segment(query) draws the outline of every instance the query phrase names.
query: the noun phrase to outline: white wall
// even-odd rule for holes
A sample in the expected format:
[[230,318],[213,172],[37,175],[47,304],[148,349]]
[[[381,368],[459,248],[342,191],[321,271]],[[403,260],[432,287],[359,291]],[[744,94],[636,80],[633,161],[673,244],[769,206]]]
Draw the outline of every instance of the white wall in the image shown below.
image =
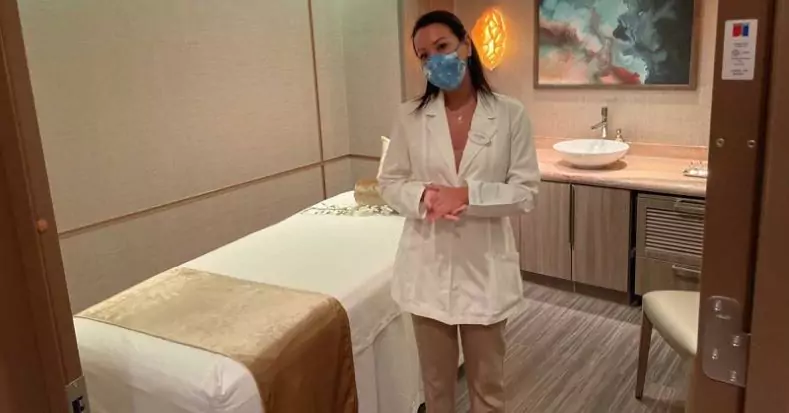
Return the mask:
[[344,8],[344,28],[343,45],[345,54],[347,91],[351,153],[358,155],[380,156],[381,149],[380,136],[389,134],[402,94],[401,86],[400,37],[398,1],[390,0],[343,0]]
[[336,160],[326,165],[327,194],[332,195],[351,189],[356,181],[363,178],[374,178],[377,172],[378,162],[367,157],[380,157],[381,149],[380,136],[389,134],[402,95],[400,53],[400,29],[397,0],[313,0],[314,27],[316,35],[316,50],[324,146],[326,150],[326,159],[334,159],[340,154],[351,154],[347,158]]
[[[350,148],[343,31],[343,8],[330,0],[314,0],[313,27],[307,0],[210,2],[142,0],[133,2],[80,0],[65,2],[34,0],[19,3],[28,56],[73,308],[79,310],[163,270],[277,221],[323,198],[320,149],[326,159],[348,157]],[[327,183],[335,193],[351,188],[354,178],[352,167],[349,174],[333,174]],[[313,62],[312,28],[315,32],[316,73]],[[350,160],[342,158],[326,166],[330,169]]]
[[83,0],[60,2],[29,0],[20,4],[26,46],[73,308],[78,311],[150,276],[273,223],[323,198],[324,185],[329,196],[351,189],[356,179],[375,176],[377,162],[352,155],[380,155],[380,135],[387,134],[401,96],[398,3],[390,0],[293,0],[210,2],[142,0],[131,2]]
[[50,2],[42,0],[22,2],[22,15],[34,88],[59,225],[65,231],[220,188],[268,176],[319,161],[318,126],[307,2],[263,1],[208,2],[143,0],[131,2],[91,1]]
[[317,89],[320,105],[321,125],[324,154],[324,159],[335,159],[349,154],[351,146],[349,131],[347,90],[349,86],[346,82],[346,63],[343,38],[344,30],[343,21],[344,9],[343,5],[345,0],[311,0],[312,11],[315,53],[318,85]]
[[[483,10],[490,6],[497,6],[504,12],[508,25],[510,37],[507,55],[502,65],[490,74],[490,80],[497,91],[519,98],[527,105],[537,136],[572,138],[592,136],[589,126],[599,121],[601,107],[608,104],[613,130],[621,128],[629,141],[701,146],[706,146],[709,138],[715,47],[717,8],[718,0],[696,1],[701,9],[699,20],[699,43],[698,88],[694,91],[602,91],[576,90],[537,90],[533,89],[534,65],[534,26],[535,0],[455,0],[455,11],[470,31]],[[418,71],[406,68],[406,89],[411,92],[420,90],[424,81]],[[422,3],[429,3],[436,0],[417,0]]]

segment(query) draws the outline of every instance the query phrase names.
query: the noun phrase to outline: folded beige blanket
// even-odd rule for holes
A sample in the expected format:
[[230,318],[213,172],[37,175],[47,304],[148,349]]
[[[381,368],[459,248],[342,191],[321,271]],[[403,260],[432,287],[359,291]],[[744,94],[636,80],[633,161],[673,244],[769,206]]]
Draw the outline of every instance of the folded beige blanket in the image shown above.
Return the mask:
[[156,276],[81,313],[76,316],[102,322],[229,357],[245,365],[255,378],[266,413],[356,413],[358,408],[349,322],[345,310],[336,299],[316,293],[293,290],[185,268],[177,268]]

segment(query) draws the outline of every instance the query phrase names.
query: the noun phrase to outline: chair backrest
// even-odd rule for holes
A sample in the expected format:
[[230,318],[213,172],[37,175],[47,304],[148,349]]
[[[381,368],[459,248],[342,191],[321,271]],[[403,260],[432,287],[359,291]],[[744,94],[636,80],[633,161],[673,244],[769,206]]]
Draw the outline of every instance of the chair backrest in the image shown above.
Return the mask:
[[695,357],[697,350],[698,322],[700,299],[699,291],[655,291],[643,295],[643,311],[652,323],[654,328],[674,350],[684,357]]

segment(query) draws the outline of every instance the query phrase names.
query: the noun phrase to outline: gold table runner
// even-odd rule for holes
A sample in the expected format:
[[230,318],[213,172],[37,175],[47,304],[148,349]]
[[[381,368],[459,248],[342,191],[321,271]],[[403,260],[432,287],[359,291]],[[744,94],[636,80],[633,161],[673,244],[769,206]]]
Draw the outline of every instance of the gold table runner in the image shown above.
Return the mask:
[[295,290],[184,268],[176,268],[152,278],[80,313],[77,317],[90,319],[226,356],[245,365],[255,378],[266,413],[356,413],[358,407],[349,321],[345,310],[336,299],[321,294]]

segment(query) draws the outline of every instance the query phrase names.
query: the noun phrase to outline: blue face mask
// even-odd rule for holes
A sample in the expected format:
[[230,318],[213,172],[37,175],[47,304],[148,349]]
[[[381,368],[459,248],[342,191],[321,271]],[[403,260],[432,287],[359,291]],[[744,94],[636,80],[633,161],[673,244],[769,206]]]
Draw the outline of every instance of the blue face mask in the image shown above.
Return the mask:
[[459,58],[457,51],[449,54],[437,54],[430,56],[423,66],[423,72],[428,82],[441,89],[447,91],[451,91],[457,89],[463,81],[467,68],[467,62]]

